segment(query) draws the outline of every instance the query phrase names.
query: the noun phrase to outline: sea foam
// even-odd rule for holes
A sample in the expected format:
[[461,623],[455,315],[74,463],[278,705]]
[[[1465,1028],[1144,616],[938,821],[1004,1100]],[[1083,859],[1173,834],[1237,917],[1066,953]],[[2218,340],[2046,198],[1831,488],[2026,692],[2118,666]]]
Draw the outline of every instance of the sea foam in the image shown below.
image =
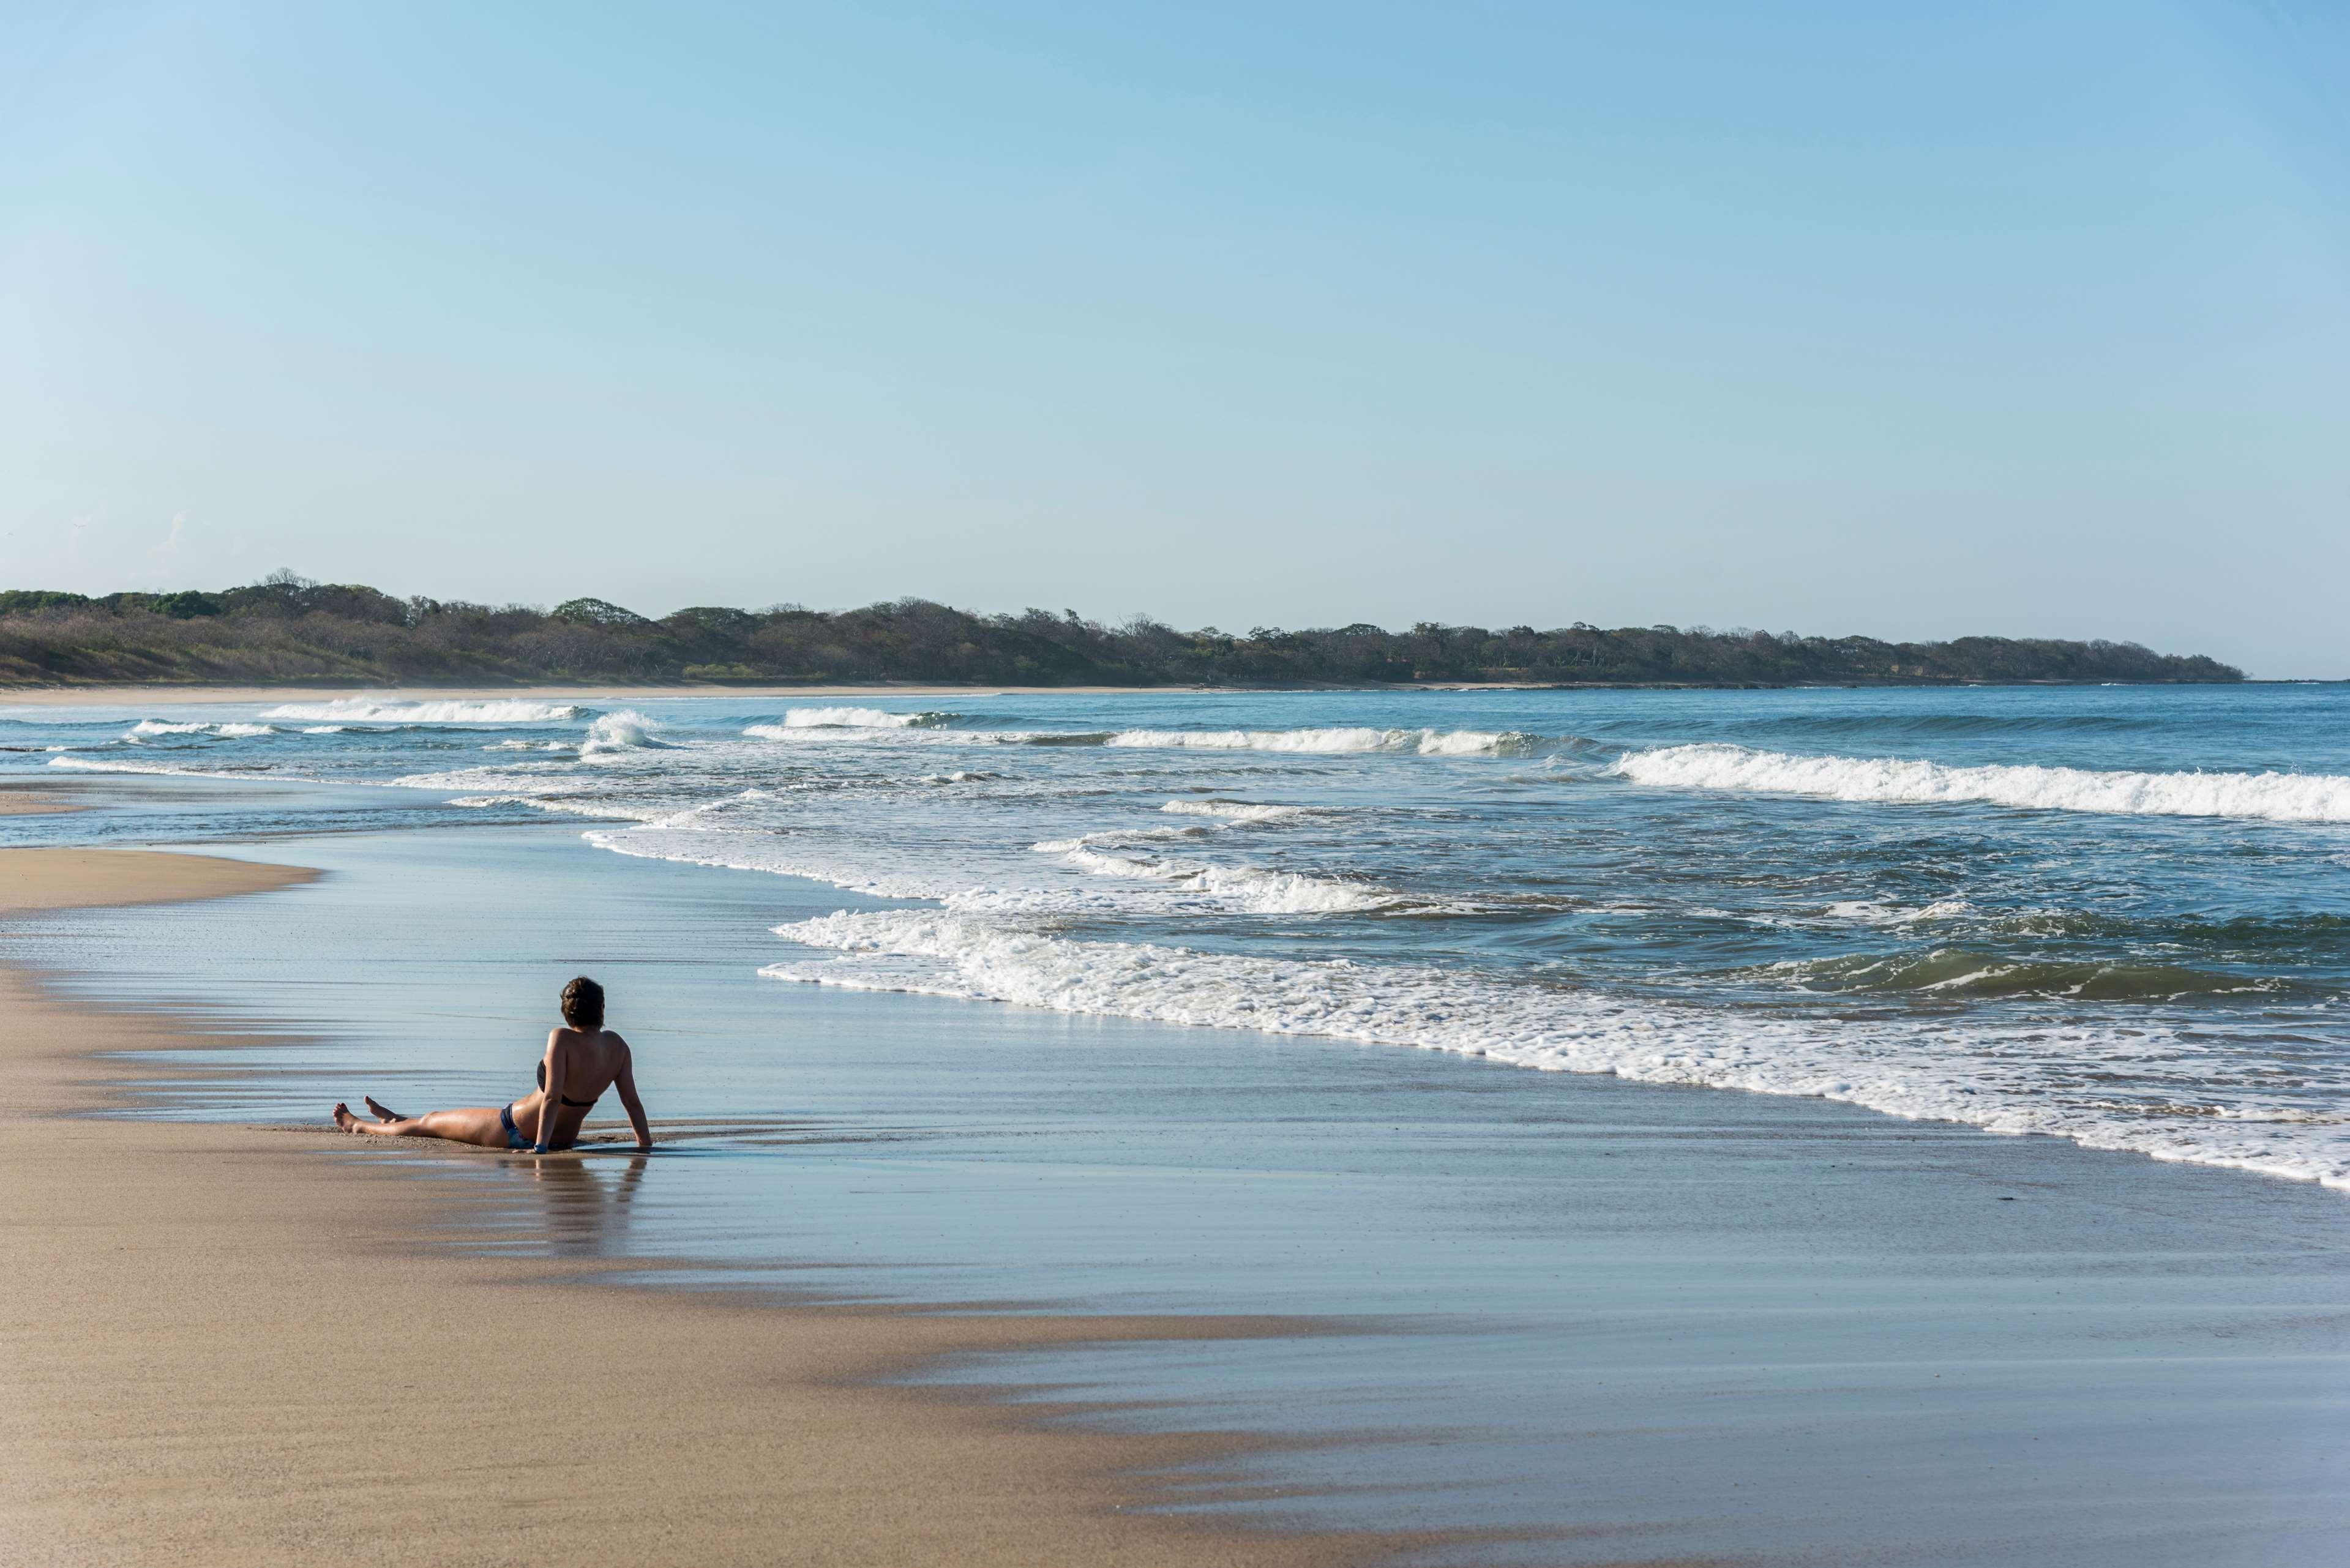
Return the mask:
[[2033,765],[1951,766],[1921,760],[1792,755],[1720,742],[1667,747],[1636,753],[1615,763],[1608,772],[1635,784],[1663,787],[1806,795],[1851,802],[1895,804],[1981,803],[2018,808],[2129,815],[2211,816],[2317,823],[2350,823],[2350,776],[2320,774],[2184,772],[2108,772]]

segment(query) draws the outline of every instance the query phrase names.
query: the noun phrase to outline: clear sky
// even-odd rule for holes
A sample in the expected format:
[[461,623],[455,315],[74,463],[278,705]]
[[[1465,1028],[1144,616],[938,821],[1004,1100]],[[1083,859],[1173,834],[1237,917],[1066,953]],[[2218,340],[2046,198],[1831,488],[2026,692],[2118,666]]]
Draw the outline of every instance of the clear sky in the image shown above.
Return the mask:
[[914,593],[976,608],[1149,612],[1181,625],[1666,622],[1919,638],[1977,631],[2134,639],[2281,675],[2350,675],[2350,5],[2322,3],[1565,4],[33,5],[0,6],[0,586],[106,589],[235,584],[278,566],[404,593],[544,603],[587,592],[656,615],[690,603],[848,605]]

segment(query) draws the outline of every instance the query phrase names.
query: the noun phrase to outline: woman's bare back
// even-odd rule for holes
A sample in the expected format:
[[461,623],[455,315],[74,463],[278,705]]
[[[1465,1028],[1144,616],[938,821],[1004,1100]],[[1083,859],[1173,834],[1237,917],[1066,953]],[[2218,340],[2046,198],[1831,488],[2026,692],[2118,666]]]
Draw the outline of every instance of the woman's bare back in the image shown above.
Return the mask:
[[602,1029],[583,1030],[566,1025],[552,1030],[538,1071],[538,1090],[512,1106],[514,1120],[538,1142],[556,1148],[571,1147],[589,1111],[607,1091],[627,1079],[628,1085],[622,1092],[624,1105],[635,1099],[630,1054],[625,1040],[615,1032]]

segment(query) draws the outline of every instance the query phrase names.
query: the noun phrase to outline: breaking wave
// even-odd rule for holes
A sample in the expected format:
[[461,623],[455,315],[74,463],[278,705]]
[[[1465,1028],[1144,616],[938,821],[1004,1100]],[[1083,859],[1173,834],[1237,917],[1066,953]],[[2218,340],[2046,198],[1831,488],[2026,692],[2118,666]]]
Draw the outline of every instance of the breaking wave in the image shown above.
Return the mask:
[[2018,808],[2129,815],[2212,816],[2292,822],[2350,823],[2350,777],[2330,774],[2106,772],[2033,765],[1950,766],[1922,760],[1804,756],[1707,742],[1638,752],[1615,763],[1608,772],[1633,783],[1652,786],[1805,795],[1844,801],[1894,804],[1982,803]]
[[1399,908],[1406,900],[1393,890],[1368,884],[1257,867],[1140,857],[1106,852],[1080,840],[1038,845],[1037,849],[1060,852],[1065,862],[1089,874],[1159,882],[1227,904],[1246,912],[1263,915],[1367,913]]
[[123,733],[125,739],[135,741],[157,737],[206,735],[230,739],[258,737],[276,733],[276,729],[270,724],[234,722],[182,722],[143,719]]
[[1357,727],[1333,727],[1273,731],[1182,731],[1134,729],[1112,733],[1104,743],[1117,747],[1194,749],[1331,754],[1388,753],[1448,756],[1527,754],[1540,744],[1538,738],[1513,732],[1451,731]]
[[453,807],[485,808],[504,805],[525,806],[545,812],[603,820],[648,821],[646,815],[620,804],[545,794],[493,794],[455,797],[446,803]]
[[1307,808],[1296,805],[1261,804],[1212,799],[1199,801],[1170,800],[1160,808],[1164,813],[1205,816],[1232,822],[1262,823],[1299,817],[1308,815]]
[[151,763],[77,755],[52,755],[47,766],[83,772],[231,778],[254,776],[255,770],[203,769],[160,763]]
[[1090,747],[1108,745],[1115,737],[1111,732],[1007,732],[991,737],[1001,743],[1030,745],[1043,747]]
[[578,749],[582,757],[630,750],[665,747],[666,743],[654,738],[653,732],[660,727],[656,722],[633,710],[623,710],[600,715],[591,724],[588,737]]
[[941,711],[898,713],[861,707],[824,707],[787,710],[780,724],[755,724],[743,731],[746,736],[767,739],[795,738],[792,732],[834,729],[864,730],[889,730],[937,727],[953,722],[960,715]]
[[317,704],[287,703],[263,711],[263,719],[374,723],[547,723],[583,718],[588,711],[577,705],[520,700],[390,701],[375,697],[358,697]]
[[1984,998],[2051,998],[2107,1002],[2176,1002],[2191,998],[2282,992],[2288,987],[2275,977],[2255,978],[2167,963],[2079,960],[2020,960],[1955,946],[1894,954],[1858,954],[1787,961],[1768,966],[1765,975],[1810,992],[1944,996],[1955,1000]]

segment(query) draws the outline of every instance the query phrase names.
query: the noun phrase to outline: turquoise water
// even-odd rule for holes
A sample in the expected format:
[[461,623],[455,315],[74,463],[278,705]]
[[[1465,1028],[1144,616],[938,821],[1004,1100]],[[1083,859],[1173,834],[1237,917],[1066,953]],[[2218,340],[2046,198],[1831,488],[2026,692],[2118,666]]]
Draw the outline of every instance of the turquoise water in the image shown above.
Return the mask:
[[[278,1043],[166,1071],[155,1114],[316,1121],[333,1098],[495,1105],[519,1091],[559,981],[584,968],[608,981],[667,1149],[546,1165],[452,1152],[426,1167],[471,1182],[499,1222],[453,1241],[526,1254],[585,1251],[652,1260],[668,1282],[1015,1310],[1295,1312],[1337,1319],[1348,1331],[1277,1341],[1104,1347],[931,1372],[1102,1407],[1088,1419],[1294,1436],[1227,1480],[1175,1477],[1176,1499],[1271,1519],[1479,1526],[1541,1538],[1469,1555],[1583,1563],[1711,1555],[1806,1562],[2296,1563],[2334,1560],[2350,1538],[2338,1473],[2350,1425],[2350,1204],[2316,1180],[2337,1153],[2347,828],[2324,820],[1804,794],[1640,779],[1626,762],[1693,743],[1746,748],[1679,761],[1771,770],[1755,753],[2132,774],[2138,805],[2198,804],[2191,771],[2293,774],[2254,804],[2323,802],[2344,773],[2332,689],[2230,691],[1024,698],[880,704],[962,719],[755,736],[784,707],[716,701],[514,722],[379,719],[336,734],[119,736],[139,714],[88,726],[18,726],[26,772],[58,755],[233,776],[88,775],[99,810],[9,823],[12,838],[190,844],[325,867],[325,882],[258,900],[50,919],[23,950],[203,1023],[276,1028]],[[1963,941],[2019,981],[1872,986],[1781,967],[1927,960]],[[1845,1099],[1704,1087],[1796,1064],[1828,1049]],[[1853,1103],[1886,1085],[1958,1098],[1954,1119],[1906,1119]],[[1988,1137],[1985,1098],[2073,1137]],[[1613,1052],[1638,1077],[1527,1070]],[[1947,796],[2036,781],[1922,774]],[[1130,731],[1283,737],[1187,746]]]

